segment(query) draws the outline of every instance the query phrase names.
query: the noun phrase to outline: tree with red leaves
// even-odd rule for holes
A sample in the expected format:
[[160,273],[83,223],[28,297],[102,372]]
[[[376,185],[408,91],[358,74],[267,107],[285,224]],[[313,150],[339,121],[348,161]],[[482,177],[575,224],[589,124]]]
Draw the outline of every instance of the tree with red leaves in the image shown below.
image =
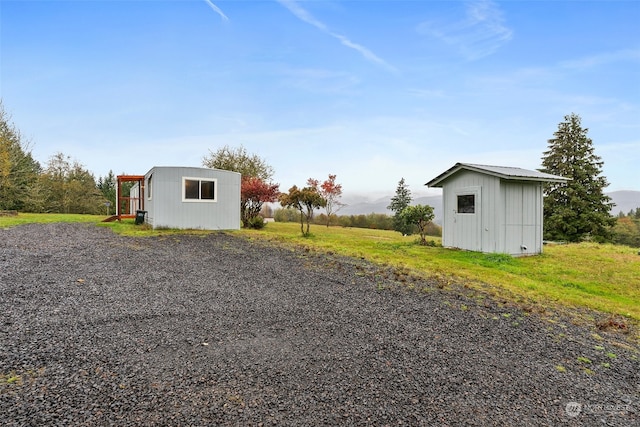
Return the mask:
[[257,177],[243,177],[241,184],[241,219],[244,228],[258,228],[265,224],[261,221],[257,222],[254,220],[258,217],[264,203],[272,203],[277,201],[279,196],[279,184],[266,183],[261,179]]
[[341,203],[339,199],[342,197],[342,185],[335,182],[336,176],[335,174],[329,174],[327,179],[321,185],[317,179],[309,178],[307,182],[308,186],[316,188],[318,192],[326,202],[326,205],[324,206],[327,218],[327,222],[326,226],[329,227],[332,215],[337,213],[345,204]]

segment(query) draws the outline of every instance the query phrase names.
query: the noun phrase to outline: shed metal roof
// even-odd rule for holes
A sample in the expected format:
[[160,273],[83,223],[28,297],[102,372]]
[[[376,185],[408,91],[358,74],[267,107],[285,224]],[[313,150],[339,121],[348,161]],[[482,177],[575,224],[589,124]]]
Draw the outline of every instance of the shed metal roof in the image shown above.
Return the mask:
[[468,170],[486,174],[507,180],[524,181],[537,181],[562,183],[570,180],[567,178],[533,170],[529,170],[516,167],[495,166],[464,163],[456,163],[454,166],[436,177],[425,184],[430,187],[441,187],[443,182],[453,175],[462,170]]

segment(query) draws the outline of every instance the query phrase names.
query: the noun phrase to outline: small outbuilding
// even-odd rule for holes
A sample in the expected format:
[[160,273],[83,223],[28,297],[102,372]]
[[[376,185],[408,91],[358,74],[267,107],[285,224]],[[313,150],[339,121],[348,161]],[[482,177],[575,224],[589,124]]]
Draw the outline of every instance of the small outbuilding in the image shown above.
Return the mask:
[[130,200],[144,200],[145,222],[156,228],[201,229],[211,230],[226,229],[240,229],[240,209],[241,173],[217,169],[194,167],[154,167],[145,174],[142,182],[134,185],[130,193]]
[[447,247],[490,253],[504,253],[516,256],[541,254],[543,242],[543,182],[565,183],[567,178],[540,172],[513,167],[494,166],[462,163],[457,164],[425,184],[430,187],[439,187],[443,189],[443,205],[442,244]]

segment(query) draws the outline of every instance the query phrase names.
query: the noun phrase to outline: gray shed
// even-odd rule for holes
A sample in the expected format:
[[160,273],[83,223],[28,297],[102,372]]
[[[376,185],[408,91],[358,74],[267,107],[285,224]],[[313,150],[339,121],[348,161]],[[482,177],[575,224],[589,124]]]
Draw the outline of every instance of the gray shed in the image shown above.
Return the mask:
[[[147,212],[146,221],[154,228],[162,227],[184,229],[205,229],[209,230],[226,229],[240,229],[240,201],[241,177],[240,173],[217,169],[193,167],[154,167],[144,175],[144,188],[142,192],[144,200],[144,208]],[[132,195],[140,189],[132,188]]]
[[542,252],[543,216],[543,194],[542,183],[547,182],[567,182],[567,178],[521,168],[458,163],[424,185],[432,187],[441,187],[443,191],[443,246],[490,253],[505,253],[517,256],[538,254]]

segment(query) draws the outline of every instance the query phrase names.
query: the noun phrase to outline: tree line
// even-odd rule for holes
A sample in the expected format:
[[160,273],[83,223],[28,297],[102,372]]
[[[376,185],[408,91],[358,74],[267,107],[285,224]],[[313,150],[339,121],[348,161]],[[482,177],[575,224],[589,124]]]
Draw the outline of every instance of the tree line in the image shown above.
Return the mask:
[[616,223],[613,229],[613,242],[617,244],[626,245],[634,247],[640,247],[640,207],[630,210],[626,215],[621,211],[617,217]]
[[[281,192],[278,184],[273,182],[274,170],[265,160],[241,147],[235,148],[225,146],[204,156],[202,166],[240,172],[242,176],[241,191],[241,220],[244,228],[262,228],[265,224],[261,211],[266,203],[280,203],[283,209],[276,211],[275,220],[299,220],[302,234],[308,234],[311,224],[390,229],[406,234],[418,233],[424,245],[426,235],[438,235],[441,231],[433,223],[433,209],[429,206],[411,205],[411,193],[402,178],[388,207],[394,214],[390,216],[377,214],[340,216],[342,185],[336,182],[336,175],[329,174],[324,182],[310,177],[304,186],[292,186],[288,192]],[[640,247],[640,207],[626,215],[615,217],[610,214],[612,206],[611,199],[603,193],[609,182],[602,174],[603,161],[595,153],[593,142],[588,136],[588,129],[582,127],[580,117],[573,113],[564,117],[543,153],[540,171],[569,178],[567,183],[548,183],[544,185],[544,238],[548,240],[610,242]],[[58,151],[43,166],[32,157],[29,143],[14,126],[0,99],[0,210],[12,210],[28,212],[110,214],[110,206],[116,206],[116,178],[112,171],[98,179],[79,162]],[[131,183],[124,183],[123,190],[127,194]],[[325,209],[323,213],[315,216],[315,210]]]
[[[317,225],[325,225],[328,223],[333,226],[352,228],[361,228],[385,230],[396,231],[394,225],[394,216],[381,213],[357,214],[345,215],[332,214],[330,218],[322,212],[314,216],[311,223]],[[289,208],[277,208],[273,213],[273,217],[276,222],[296,222],[299,220],[297,211]],[[441,227],[434,223],[430,223],[426,230],[426,235],[439,237],[443,234]],[[412,229],[410,234],[414,234],[416,230]]]
[[104,203],[108,200],[98,186],[92,173],[87,170],[79,163],[61,153],[54,154],[44,167],[32,157],[29,143],[25,141],[20,132],[13,124],[0,100],[0,209],[33,212],[60,213],[81,213],[98,214],[104,212]]

